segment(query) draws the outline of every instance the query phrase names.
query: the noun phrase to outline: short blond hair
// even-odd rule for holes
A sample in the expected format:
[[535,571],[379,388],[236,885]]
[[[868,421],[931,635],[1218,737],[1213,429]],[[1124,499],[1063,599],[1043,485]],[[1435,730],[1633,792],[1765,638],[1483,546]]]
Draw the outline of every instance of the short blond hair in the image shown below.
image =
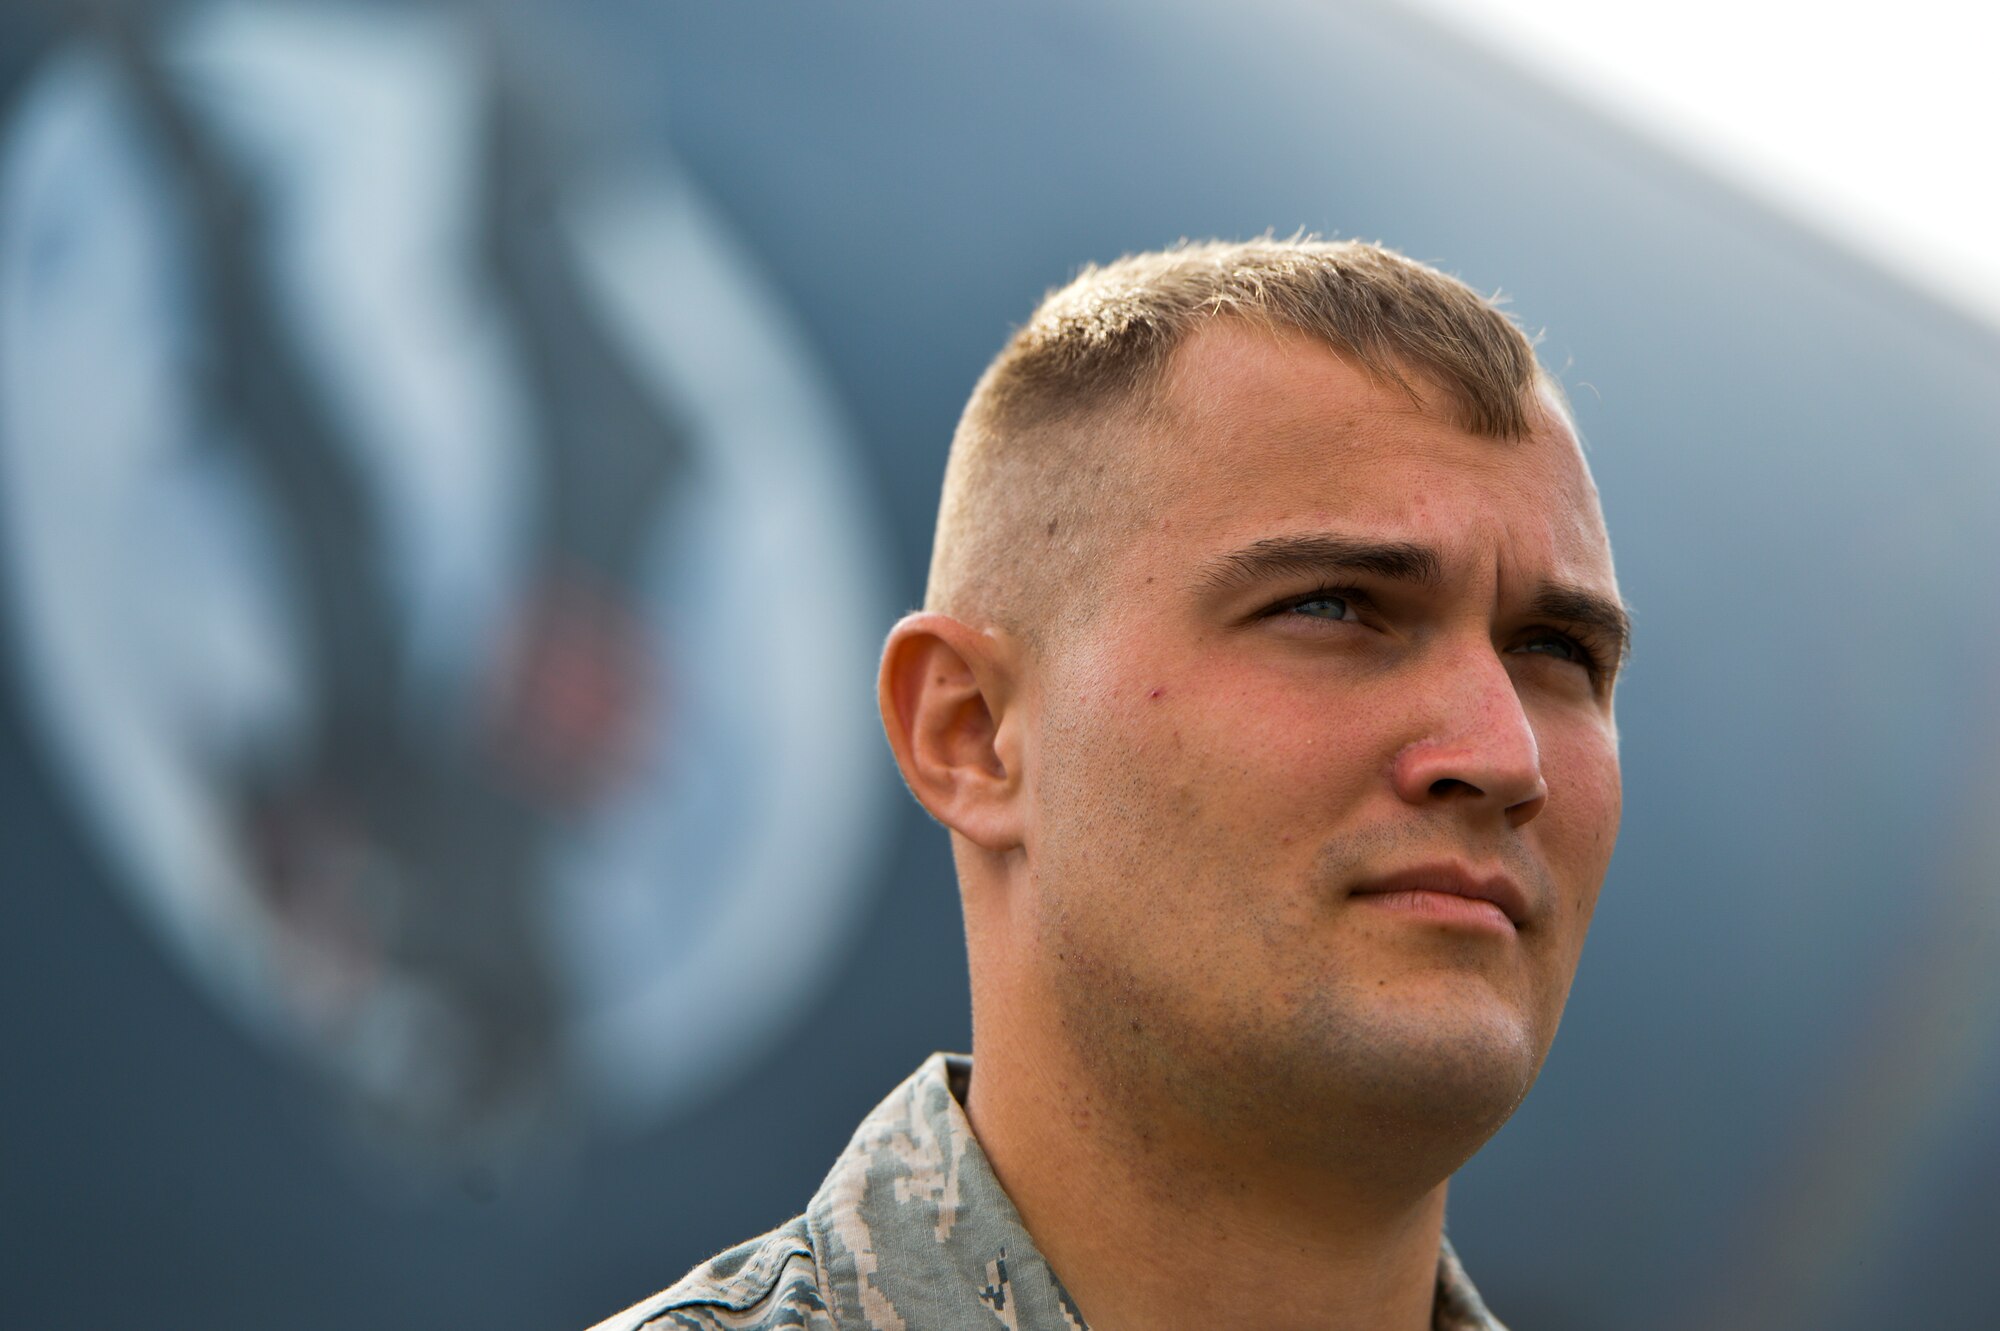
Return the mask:
[[1142,424],[1174,352],[1198,326],[1222,318],[1313,339],[1424,405],[1426,387],[1457,424],[1476,434],[1507,440],[1529,432],[1541,394],[1562,408],[1560,391],[1539,367],[1530,339],[1498,304],[1451,276],[1374,243],[1267,237],[1246,242],[1192,242],[1086,267],[1073,281],[1048,293],[987,369],[971,394],[950,446],[925,606],[1011,630],[1038,644],[1052,625],[1089,614],[1089,598],[1078,596],[1107,536],[1135,517],[1133,489],[1114,473],[1121,430]]

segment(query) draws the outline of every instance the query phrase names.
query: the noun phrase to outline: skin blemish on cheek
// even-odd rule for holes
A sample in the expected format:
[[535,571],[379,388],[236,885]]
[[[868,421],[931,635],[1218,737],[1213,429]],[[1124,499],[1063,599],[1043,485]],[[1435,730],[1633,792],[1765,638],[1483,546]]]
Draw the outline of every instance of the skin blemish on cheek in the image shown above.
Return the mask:
[[1056,534],[1058,527],[1058,520],[1052,519],[1047,523],[1046,530],[1046,535],[1051,538]]
[[1156,701],[1162,698],[1165,692],[1164,688],[1155,688],[1149,693],[1149,698]]

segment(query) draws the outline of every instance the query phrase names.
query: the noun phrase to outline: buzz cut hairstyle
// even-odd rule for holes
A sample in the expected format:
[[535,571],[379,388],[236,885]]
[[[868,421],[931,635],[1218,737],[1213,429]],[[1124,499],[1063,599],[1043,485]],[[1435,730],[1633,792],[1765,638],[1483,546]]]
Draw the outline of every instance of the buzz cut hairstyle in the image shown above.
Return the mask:
[[925,607],[1017,633],[1033,648],[1092,613],[1091,576],[1111,539],[1141,516],[1144,489],[1121,463],[1122,443],[1150,423],[1174,353],[1194,330],[1214,320],[1230,319],[1277,334],[1303,335],[1474,434],[1504,441],[1528,434],[1544,410],[1569,415],[1559,387],[1539,366],[1531,339],[1499,305],[1456,278],[1378,244],[1301,237],[1187,243],[1085,267],[1073,281],[1048,293],[979,379],[954,434],[945,474]]

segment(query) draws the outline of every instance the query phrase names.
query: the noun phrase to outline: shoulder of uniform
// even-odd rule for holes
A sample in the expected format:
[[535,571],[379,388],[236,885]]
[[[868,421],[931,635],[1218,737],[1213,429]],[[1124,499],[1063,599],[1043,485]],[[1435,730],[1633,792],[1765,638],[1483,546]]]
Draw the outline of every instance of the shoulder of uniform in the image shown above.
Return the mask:
[[803,1215],[773,1231],[729,1249],[701,1264],[672,1286],[599,1324],[593,1331],[760,1331],[775,1327],[816,1329],[833,1325],[821,1293],[818,1264]]

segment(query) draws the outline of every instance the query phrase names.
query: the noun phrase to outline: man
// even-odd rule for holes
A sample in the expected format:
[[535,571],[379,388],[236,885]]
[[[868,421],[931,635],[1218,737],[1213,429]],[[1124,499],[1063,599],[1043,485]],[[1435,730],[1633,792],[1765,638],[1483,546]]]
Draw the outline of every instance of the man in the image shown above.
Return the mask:
[[801,1218],[719,1257],[606,1327],[1049,1328],[1497,1328],[1442,1235],[1447,1179],[1521,1103],[1552,1041],[1617,830],[1621,795],[1612,689],[1628,636],[1595,490],[1561,400],[1515,326],[1461,283],[1372,245],[1266,241],[1185,246],[1092,269],[1045,300],[975,389],[951,448],[926,605],[890,632],[878,692],[891,748],[915,798],[952,833],[972,974],[974,1061],[935,1056],[867,1120]]

